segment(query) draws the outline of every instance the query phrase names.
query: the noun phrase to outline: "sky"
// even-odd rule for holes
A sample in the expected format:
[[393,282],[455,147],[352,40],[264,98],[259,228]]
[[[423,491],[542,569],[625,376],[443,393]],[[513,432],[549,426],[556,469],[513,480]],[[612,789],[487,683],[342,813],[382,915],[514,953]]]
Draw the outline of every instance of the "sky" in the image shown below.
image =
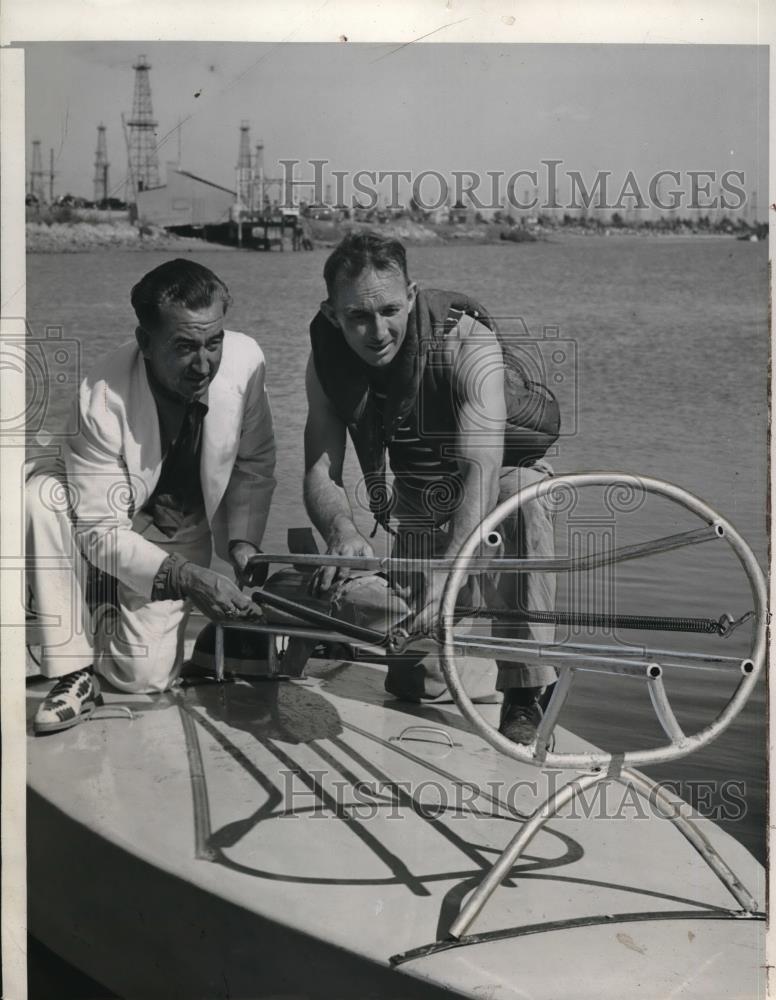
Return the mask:
[[[135,58],[142,52],[149,61],[154,113],[159,122],[159,164],[177,160],[179,128],[183,168],[233,189],[241,119],[251,123],[251,145],[263,139],[267,176],[278,176],[280,159],[299,159],[298,177],[313,178],[312,159],[328,160],[328,170],[410,171],[414,179],[422,171],[473,171],[483,178],[479,199],[489,201],[488,171],[504,171],[499,193],[516,170],[536,170],[540,196],[549,185],[543,161],[558,158],[560,201],[569,195],[568,171],[578,171],[589,189],[599,171],[609,171],[608,191],[616,200],[630,170],[645,195],[651,177],[660,169],[680,172],[680,186],[689,191],[688,170],[713,171],[712,197],[725,170],[744,173],[734,185],[758,193],[759,216],[764,216],[767,199],[767,50],[764,46],[674,45],[423,44],[130,42],[33,43],[25,47],[27,154],[35,137],[41,140],[45,170],[53,147],[55,159],[55,192],[93,197],[93,169],[98,123],[106,124],[112,188],[121,197],[127,168],[121,114],[131,112]],[[429,180],[422,190],[427,201],[436,197],[437,183]],[[526,176],[517,187],[524,199],[532,180]]]

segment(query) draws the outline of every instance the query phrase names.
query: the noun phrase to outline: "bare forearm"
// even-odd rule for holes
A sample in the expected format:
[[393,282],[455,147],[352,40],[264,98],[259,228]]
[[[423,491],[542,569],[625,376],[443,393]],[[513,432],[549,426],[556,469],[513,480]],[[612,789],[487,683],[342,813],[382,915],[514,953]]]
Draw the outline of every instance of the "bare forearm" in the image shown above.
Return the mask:
[[330,476],[315,469],[311,469],[305,474],[303,492],[306,510],[315,527],[328,542],[335,533],[344,534],[350,532],[357,533],[351,508],[344,487],[333,480]]
[[[463,489],[461,503],[450,519],[447,546],[439,555],[455,557],[468,537],[497,503],[500,465],[497,461],[485,462],[471,460],[464,465],[462,476]],[[412,630],[425,632],[432,628],[448,575],[444,572],[436,571],[427,575],[423,592],[415,597],[417,615],[412,624]]]
[[448,543],[446,547],[446,555],[453,556],[457,554],[464,542],[487,514],[495,508],[498,498],[500,466],[494,462],[472,461],[467,464],[463,472],[462,479],[463,490],[461,503],[451,517]]
[[[305,429],[305,475],[303,489],[305,506],[311,520],[326,541],[328,554],[350,557],[370,557],[374,555],[371,545],[358,531],[342,481],[342,474],[346,444],[346,427],[323,392],[311,355],[306,375],[306,385],[309,407],[308,417]],[[347,565],[319,567],[311,581],[311,593],[320,595],[329,590],[332,585],[348,577]]]
[[[343,486],[322,470],[313,468],[307,472],[304,482],[304,498],[307,511],[315,526],[326,541],[328,554],[350,557],[371,557],[375,554],[370,544],[359,532],[354,522],[352,512]],[[311,583],[312,594],[322,595],[339,581],[347,579],[348,569],[344,566],[320,567],[313,576]]]

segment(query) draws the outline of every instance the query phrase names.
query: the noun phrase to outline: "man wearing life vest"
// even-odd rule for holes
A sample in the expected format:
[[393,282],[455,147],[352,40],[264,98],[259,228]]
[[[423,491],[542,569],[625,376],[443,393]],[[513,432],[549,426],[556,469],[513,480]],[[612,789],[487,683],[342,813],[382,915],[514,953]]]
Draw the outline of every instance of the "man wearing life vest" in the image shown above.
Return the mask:
[[[309,409],[305,433],[305,503],[311,519],[326,541],[330,555],[373,556],[372,545],[357,528],[342,478],[348,432],[364,475],[355,499],[368,504],[376,522],[396,536],[392,554],[419,559],[456,555],[465,539],[502,499],[552,473],[541,457],[559,434],[558,406],[551,394],[516,371],[499,341],[493,322],[481,306],[460,293],[420,289],[409,278],[402,243],[367,231],[346,236],[329,257],[323,270],[328,293],[310,327],[312,349],[305,376]],[[499,663],[497,688],[504,693],[500,730],[516,743],[532,742],[556,672],[550,664]],[[482,583],[479,604],[546,611],[554,610],[555,582],[552,574],[506,574]],[[543,504],[532,502],[501,526],[505,554],[550,557],[554,554],[552,514]],[[415,613],[412,630],[429,630],[438,610],[445,574],[418,571],[390,581]],[[417,665],[391,664],[385,689],[410,701],[439,697],[446,688],[435,657],[427,657]],[[320,568],[313,579],[314,592],[328,592],[348,574],[344,569]],[[513,624],[508,635],[552,642],[553,626]],[[386,454],[394,480],[391,488],[386,479]]]

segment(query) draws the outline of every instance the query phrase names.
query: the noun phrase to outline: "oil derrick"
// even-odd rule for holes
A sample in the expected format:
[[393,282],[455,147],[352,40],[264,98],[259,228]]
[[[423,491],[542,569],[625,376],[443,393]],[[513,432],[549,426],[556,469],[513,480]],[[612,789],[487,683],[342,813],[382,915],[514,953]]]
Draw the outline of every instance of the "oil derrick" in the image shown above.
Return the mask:
[[149,75],[150,65],[143,54],[133,66],[135,77],[132,115],[127,124],[129,129],[128,150],[128,166],[131,183],[135,193],[151,188],[160,186],[159,168],[156,147],[156,132],[158,123],[153,116]]
[[237,164],[236,169],[236,188],[238,201],[246,208],[252,208],[252,194],[253,182],[250,145],[250,124],[244,120],[240,123],[240,138]]
[[38,138],[32,141],[32,155],[29,185],[29,194],[37,198],[38,202],[42,203],[46,201],[45,192],[44,173],[42,165],[41,142]]
[[106,127],[101,123],[98,127],[97,147],[95,157],[94,190],[94,201],[98,206],[109,198],[109,165],[107,157]]
[[254,207],[256,211],[263,214],[266,200],[265,189],[264,160],[264,143],[260,141],[256,146],[254,166],[255,181],[254,190]]
[[757,226],[758,222],[757,190],[752,190],[750,198],[746,210],[750,217],[749,221],[752,226]]
[[50,162],[48,178],[49,180],[49,203],[54,205],[54,180],[55,176],[54,165],[54,152],[53,148],[50,148]]

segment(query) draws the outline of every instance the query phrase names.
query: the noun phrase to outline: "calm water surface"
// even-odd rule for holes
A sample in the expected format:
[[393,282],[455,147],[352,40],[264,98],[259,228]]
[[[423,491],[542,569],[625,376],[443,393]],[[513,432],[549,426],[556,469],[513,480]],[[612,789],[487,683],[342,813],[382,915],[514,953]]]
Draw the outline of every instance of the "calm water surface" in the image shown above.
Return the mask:
[[[767,246],[720,238],[565,238],[531,245],[413,248],[408,252],[413,276],[427,286],[457,288],[478,297],[509,332],[524,338],[526,356],[543,369],[561,401],[565,430],[551,460],[557,472],[599,469],[624,471],[671,480],[701,497],[736,525],[766,566],[767,272]],[[326,250],[294,255],[206,251],[195,255],[227,281],[234,299],[228,326],[255,336],[266,354],[278,445],[278,485],[265,543],[266,549],[284,549],[286,528],[307,523],[301,500],[301,439],[305,416],[303,377],[308,349],[308,324],[324,291],[321,275]],[[82,372],[117,343],[133,335],[135,322],[128,299],[132,283],[171,254],[111,252],[28,256],[28,316],[36,338],[51,324],[80,344]],[[614,579],[602,577],[593,589],[613,583],[617,611],[717,617],[725,611],[738,615],[751,606],[742,572],[725,544],[710,544],[620,566]],[[739,719],[723,737],[696,756],[652,771],[653,776],[682,781],[685,796],[702,804],[707,781],[719,784],[712,797],[719,808],[737,790],[720,782],[745,782],[745,815],[721,817],[726,828],[763,859],[765,854],[766,694],[762,682]],[[647,742],[657,731],[643,684],[633,680],[586,675],[564,715],[566,724],[606,747],[638,730]],[[606,533],[619,545],[697,526],[699,522],[666,501],[651,498],[615,515],[593,495],[558,518],[558,548],[565,552],[575,539]],[[714,716],[734,682],[727,676],[683,674],[669,681],[680,720],[688,726]],[[725,640],[627,633],[615,639],[739,654],[746,649],[746,633]],[[45,414],[45,427],[55,434],[67,407],[66,392],[57,392]],[[563,588],[560,601],[581,599]]]

